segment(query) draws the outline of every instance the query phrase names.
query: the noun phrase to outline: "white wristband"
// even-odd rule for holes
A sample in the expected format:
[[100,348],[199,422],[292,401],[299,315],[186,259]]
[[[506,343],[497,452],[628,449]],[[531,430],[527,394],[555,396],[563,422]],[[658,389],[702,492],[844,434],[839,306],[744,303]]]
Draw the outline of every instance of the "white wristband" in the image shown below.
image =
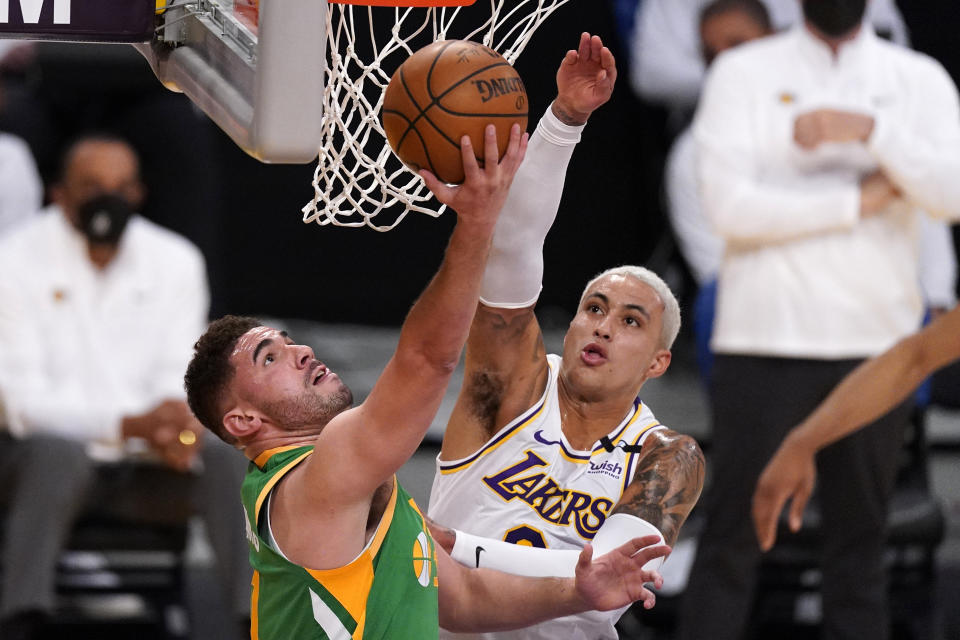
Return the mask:
[[[456,530],[456,539],[450,556],[460,564],[472,568],[489,568],[517,575],[533,577],[574,577],[580,551],[546,549],[515,544],[482,537]],[[593,540],[594,558],[606,554],[632,539],[652,535],[658,535],[660,540],[657,544],[663,544],[663,536],[655,526],[644,520],[628,514],[618,513],[608,517]],[[647,562],[643,569],[657,572],[665,559],[661,557]]]
[[578,550],[553,550],[514,544],[497,540],[480,537],[457,530],[455,543],[450,555],[456,561],[462,565],[474,568],[489,568],[517,575],[533,577],[574,577],[579,554]]
[[[592,542],[595,556],[600,556],[609,552],[632,539],[656,534],[660,539],[657,545],[664,544],[664,537],[657,527],[641,518],[625,513],[616,513],[607,517]],[[643,568],[648,571],[658,571],[666,559],[662,557],[658,557],[647,562]]]

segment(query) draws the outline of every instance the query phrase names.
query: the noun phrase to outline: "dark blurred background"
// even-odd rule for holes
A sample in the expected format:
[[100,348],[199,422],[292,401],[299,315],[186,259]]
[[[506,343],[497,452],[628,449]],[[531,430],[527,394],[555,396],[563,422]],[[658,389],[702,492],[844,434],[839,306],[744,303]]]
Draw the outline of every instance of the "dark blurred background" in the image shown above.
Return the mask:
[[[65,143],[83,130],[108,130],[128,138],[140,152],[149,195],[144,215],[191,238],[206,255],[211,283],[213,318],[230,312],[330,324],[349,323],[395,327],[436,268],[454,220],[451,212],[436,219],[412,213],[391,233],[303,224],[301,209],[312,197],[313,165],[264,165],[246,155],[182,95],[169,92],[158,82],[141,56],[128,46],[43,43],[31,65],[3,72],[0,129],[20,135],[30,144],[46,183],[56,179],[58,153]],[[663,206],[661,188],[664,160],[678,126],[662,107],[638,99],[629,85],[629,55],[622,37],[635,0],[574,0],[547,19],[516,64],[528,88],[532,128],[555,94],[554,73],[564,52],[575,44],[582,30],[600,35],[617,57],[620,78],[612,101],[593,117],[571,162],[558,220],[547,240],[545,282],[537,311],[547,331],[567,325],[584,283],[595,273],[618,263],[645,264],[664,275],[686,308],[692,303],[695,285],[675,246]],[[960,7],[956,0],[901,0],[897,3],[908,25],[914,48],[936,57],[960,83]],[[665,422],[698,433],[681,410],[702,407],[686,329],[677,348],[665,400],[653,403]],[[940,584],[950,587],[938,599],[945,610],[955,601],[960,569],[944,566]],[[404,483],[427,492],[435,449],[427,449],[415,477]],[[956,465],[956,439],[940,450],[942,468]],[[195,637],[221,637],[219,631],[205,629],[206,615],[194,619]],[[204,583],[195,590],[199,611],[208,611]],[[358,349],[347,359],[364,361]],[[385,338],[383,348],[387,355],[393,344]]]
[[[183,96],[164,90],[139,54],[126,45],[39,44],[36,63],[20,73],[7,74],[5,106],[0,111],[0,129],[19,134],[30,143],[46,181],[55,178],[57,150],[81,129],[109,129],[130,138],[141,154],[150,195],[145,215],[192,238],[206,254],[211,278],[214,317],[228,312],[328,321],[396,325],[436,267],[454,218],[449,213],[438,219],[412,214],[390,233],[302,224],[300,209],[312,196],[313,165],[264,165],[248,157]],[[690,279],[675,250],[661,202],[662,165],[673,133],[663,108],[640,101],[629,88],[629,56],[619,35],[630,12],[623,12],[618,30],[617,8],[632,2],[579,0],[560,8],[539,30],[516,65],[526,83],[531,102],[531,128],[555,94],[554,71],[565,50],[574,45],[581,30],[600,35],[616,54],[620,75],[614,99],[593,118],[571,163],[559,217],[546,243],[546,274],[540,308],[545,323],[564,322],[587,277],[615,263],[643,263],[662,271],[683,298]],[[957,79],[960,75],[960,49],[956,45],[960,11],[952,0],[900,1],[915,47],[938,58]]]

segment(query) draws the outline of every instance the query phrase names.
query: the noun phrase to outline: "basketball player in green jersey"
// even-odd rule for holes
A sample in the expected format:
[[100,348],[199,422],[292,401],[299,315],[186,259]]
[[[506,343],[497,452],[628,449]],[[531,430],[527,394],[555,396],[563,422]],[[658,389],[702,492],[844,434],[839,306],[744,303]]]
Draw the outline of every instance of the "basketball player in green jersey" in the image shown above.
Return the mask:
[[[581,555],[575,578],[522,578],[484,569],[464,569],[435,547],[418,510],[393,475],[417,448],[436,412],[465,341],[477,305],[479,287],[496,221],[528,141],[515,126],[505,156],[498,162],[494,127],[487,127],[484,169],[479,169],[468,137],[462,140],[466,180],[461,187],[450,187],[425,174],[426,182],[440,200],[457,212],[457,222],[440,269],[405,319],[396,352],[366,400],[353,409],[350,390],[305,346],[295,344],[286,334],[249,319],[229,316],[213,323],[199,341],[185,379],[190,406],[201,422],[223,439],[238,446],[253,462],[242,490],[254,575],[252,594],[252,637],[259,640],[324,639],[437,638],[438,623],[454,631],[509,629],[584,610],[617,608],[637,599],[652,607],[653,595],[642,587],[645,581],[662,582],[657,574],[641,569],[646,562],[669,552],[669,546],[651,546],[657,538],[641,536],[594,560],[589,549]],[[588,56],[568,65],[567,73],[601,77],[596,64]]]

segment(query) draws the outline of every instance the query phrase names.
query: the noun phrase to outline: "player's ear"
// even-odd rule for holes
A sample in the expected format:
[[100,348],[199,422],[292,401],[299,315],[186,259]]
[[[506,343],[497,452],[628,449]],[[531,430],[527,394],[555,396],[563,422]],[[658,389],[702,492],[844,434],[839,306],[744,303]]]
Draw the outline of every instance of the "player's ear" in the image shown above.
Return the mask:
[[665,373],[672,359],[672,352],[666,349],[659,349],[654,355],[647,372],[647,379],[650,379],[659,377]]
[[222,420],[225,430],[238,440],[245,439],[256,433],[263,425],[262,417],[258,412],[246,409],[236,406],[225,414]]

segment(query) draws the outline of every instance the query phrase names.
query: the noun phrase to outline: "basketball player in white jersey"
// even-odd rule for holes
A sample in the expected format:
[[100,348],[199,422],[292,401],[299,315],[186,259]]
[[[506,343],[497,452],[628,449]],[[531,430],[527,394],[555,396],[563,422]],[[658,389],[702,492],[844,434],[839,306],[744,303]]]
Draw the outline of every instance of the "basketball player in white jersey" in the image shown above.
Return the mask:
[[[437,524],[456,529],[453,557],[465,565],[494,567],[530,575],[570,575],[578,551],[589,542],[599,549],[637,535],[658,533],[671,545],[703,487],[704,458],[695,441],[663,427],[637,396],[645,380],[663,375],[672,359],[669,350],[681,324],[677,300],[659,277],[642,267],[622,267],[605,272],[588,284],[564,341],[563,355],[547,355],[533,307],[541,289],[543,242],[557,212],[566,167],[585,121],[611,94],[616,75],[613,57],[597,36],[582,35],[578,51],[569,53],[558,73],[558,96],[531,138],[521,172],[528,175],[515,181],[497,226],[485,272],[481,298],[468,338],[464,384],[446,429],[430,500],[429,515]],[[485,638],[594,640],[617,637],[614,625],[621,611],[571,616],[518,631],[472,636]],[[573,60],[593,60],[593,73],[574,73]],[[443,545],[443,533],[434,531]]]

